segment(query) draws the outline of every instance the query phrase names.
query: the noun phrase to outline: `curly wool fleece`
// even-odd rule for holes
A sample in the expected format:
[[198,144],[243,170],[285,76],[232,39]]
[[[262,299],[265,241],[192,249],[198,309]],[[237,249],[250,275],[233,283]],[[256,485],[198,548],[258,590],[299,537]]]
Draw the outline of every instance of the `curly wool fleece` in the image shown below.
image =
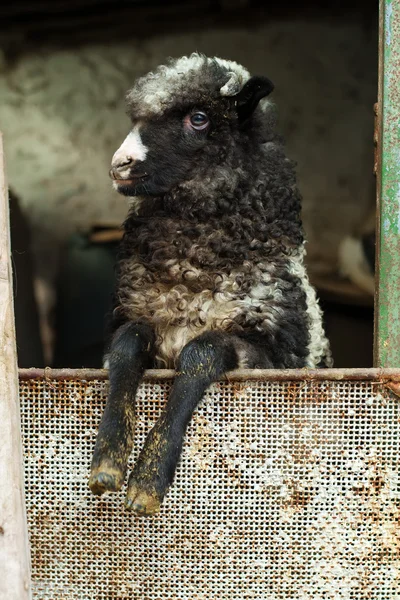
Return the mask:
[[[217,329],[233,333],[240,367],[262,366],[279,368],[312,367],[331,364],[329,345],[323,330],[321,310],[304,268],[304,241],[300,215],[300,199],[293,163],[286,157],[282,143],[274,131],[274,109],[269,100],[256,101],[251,112],[242,118],[239,113],[238,99],[245,105],[249,99],[239,97],[245,85],[252,81],[249,73],[237,63],[195,54],[174,61],[139,79],[127,96],[128,109],[134,128],[124,144],[139,151],[132,168],[146,174],[146,180],[118,190],[133,197],[119,259],[115,315],[118,325],[127,320],[149,322],[156,332],[156,363],[163,366],[175,366],[183,346],[202,333]],[[185,130],[185,117],[201,110],[210,119],[210,129],[201,135]],[[265,357],[260,363],[260,349]]]

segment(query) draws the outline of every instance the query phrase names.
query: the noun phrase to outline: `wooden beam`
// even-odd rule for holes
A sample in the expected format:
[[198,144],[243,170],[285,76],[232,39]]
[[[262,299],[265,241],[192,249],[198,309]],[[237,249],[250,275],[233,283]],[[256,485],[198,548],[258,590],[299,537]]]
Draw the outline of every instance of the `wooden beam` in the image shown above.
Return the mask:
[[6,600],[27,600],[31,598],[30,583],[30,559],[24,493],[18,381],[17,359],[13,303],[8,195],[5,172],[2,137],[0,132],[0,383],[0,554],[0,598]]

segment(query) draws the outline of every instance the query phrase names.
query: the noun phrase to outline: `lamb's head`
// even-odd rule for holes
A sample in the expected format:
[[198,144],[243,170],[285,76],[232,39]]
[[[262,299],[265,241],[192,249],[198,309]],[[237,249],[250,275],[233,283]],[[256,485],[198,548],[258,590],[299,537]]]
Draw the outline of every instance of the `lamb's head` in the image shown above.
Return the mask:
[[251,77],[247,70],[235,62],[195,54],[171,62],[166,66],[160,66],[153,72],[139,79],[127,95],[128,112],[134,127],[113,157],[110,174],[116,190],[127,196],[161,195],[169,192],[176,186],[189,180],[212,177],[213,169],[235,154],[235,148],[248,149],[249,139],[260,138],[259,127],[251,127],[260,100],[270,94],[274,86],[266,77]]

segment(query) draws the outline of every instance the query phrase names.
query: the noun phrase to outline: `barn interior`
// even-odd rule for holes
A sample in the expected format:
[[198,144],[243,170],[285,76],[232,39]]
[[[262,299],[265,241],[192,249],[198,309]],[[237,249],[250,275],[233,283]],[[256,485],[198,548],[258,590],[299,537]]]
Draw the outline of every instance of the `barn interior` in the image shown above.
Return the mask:
[[374,149],[374,106],[377,94],[378,62],[378,3],[371,0],[327,4],[309,0],[273,4],[262,0],[177,1],[103,0],[18,0],[0,5],[0,128],[4,137],[6,166],[10,195],[12,248],[18,357],[20,367],[38,366],[101,367],[105,316],[110,307],[120,226],[127,212],[126,200],[112,190],[108,176],[110,158],[130,128],[124,107],[124,94],[136,78],[167,59],[197,51],[239,61],[253,73],[265,74],[275,82],[274,100],[278,106],[279,128],[286,140],[289,156],[297,162],[299,183],[303,196],[303,221],[308,241],[308,268],[325,313],[326,328],[337,367],[372,367],[373,325],[373,273],[366,274],[367,284],[342,262],[343,242],[372,231],[375,206]]

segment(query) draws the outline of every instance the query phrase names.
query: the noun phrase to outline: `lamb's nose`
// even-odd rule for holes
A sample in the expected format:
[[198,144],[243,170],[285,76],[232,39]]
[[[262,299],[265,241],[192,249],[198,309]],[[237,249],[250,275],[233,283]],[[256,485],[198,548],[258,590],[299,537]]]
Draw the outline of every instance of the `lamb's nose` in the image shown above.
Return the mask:
[[117,170],[117,171],[125,169],[128,166],[132,165],[134,161],[132,157],[130,156],[121,157],[115,156],[113,160],[111,165],[113,170]]
[[110,177],[114,180],[118,179],[127,175],[129,167],[133,166],[135,162],[132,156],[120,155],[116,153],[113,158],[111,165],[111,169],[109,173]]

